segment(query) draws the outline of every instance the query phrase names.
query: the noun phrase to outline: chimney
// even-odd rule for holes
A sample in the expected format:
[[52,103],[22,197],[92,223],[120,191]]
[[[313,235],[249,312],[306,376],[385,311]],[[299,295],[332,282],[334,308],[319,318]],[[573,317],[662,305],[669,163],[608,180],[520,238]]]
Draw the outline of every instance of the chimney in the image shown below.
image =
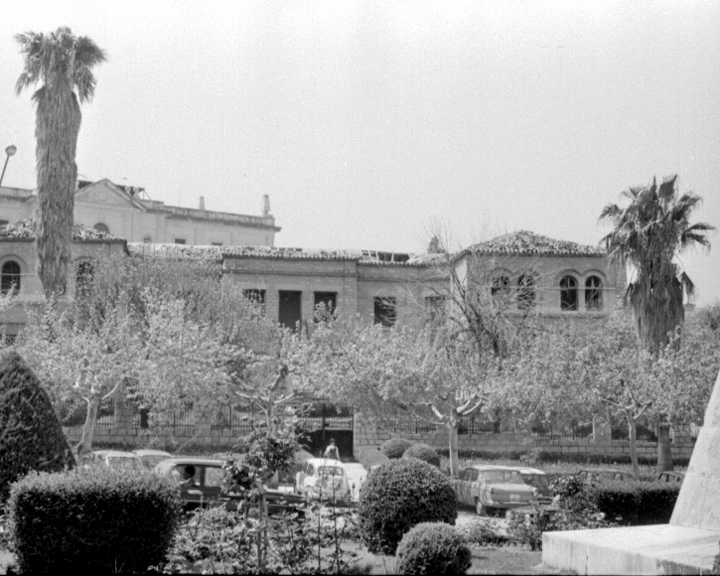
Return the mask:
[[263,217],[267,217],[270,216],[270,208],[269,197],[268,195],[264,195],[262,196],[263,202]]
[[205,197],[201,196],[199,198],[199,210],[205,211],[205,205],[204,198]]

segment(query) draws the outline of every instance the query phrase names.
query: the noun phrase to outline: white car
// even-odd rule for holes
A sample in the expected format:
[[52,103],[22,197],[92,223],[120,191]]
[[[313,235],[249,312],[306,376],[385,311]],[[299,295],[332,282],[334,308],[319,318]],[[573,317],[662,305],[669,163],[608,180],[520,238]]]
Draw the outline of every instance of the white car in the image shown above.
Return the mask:
[[142,449],[137,449],[132,452],[139,457],[146,469],[151,470],[159,463],[162,461],[173,457],[170,453],[160,450]]
[[351,491],[351,498],[354,502],[358,500],[360,491],[367,477],[368,472],[362,464],[358,463],[343,463],[342,465],[345,471]]
[[141,460],[137,455],[131,452],[108,450],[100,450],[88,453],[80,458],[80,465],[86,468],[96,467],[97,466],[115,469],[129,470],[135,472],[143,472],[145,469]]
[[317,458],[310,458],[304,462],[300,471],[295,476],[295,492],[315,499],[339,502],[350,502],[352,498],[351,490],[343,463],[335,459]]

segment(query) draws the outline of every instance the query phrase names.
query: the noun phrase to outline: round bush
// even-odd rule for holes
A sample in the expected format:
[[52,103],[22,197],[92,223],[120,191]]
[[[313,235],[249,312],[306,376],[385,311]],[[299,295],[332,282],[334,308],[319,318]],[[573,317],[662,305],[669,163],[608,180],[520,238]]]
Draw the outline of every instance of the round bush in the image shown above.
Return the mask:
[[426,444],[420,443],[410,446],[404,453],[402,458],[416,458],[426,462],[438,468],[440,467],[440,457],[434,448]]
[[398,561],[396,571],[401,574],[416,574],[420,575],[431,574],[447,575],[456,574],[465,574],[472,564],[471,552],[464,539],[452,525],[436,522],[428,522],[417,525],[404,535],[398,547],[396,555]]
[[358,507],[359,520],[361,537],[370,551],[392,554],[405,533],[417,524],[424,522],[442,522],[454,525],[457,514],[456,495],[448,479],[436,468],[418,459],[410,458],[394,460],[375,469],[369,474],[361,492]]
[[390,459],[397,459],[401,458],[406,450],[411,447],[414,443],[404,438],[394,438],[386,441],[380,446],[381,451]]

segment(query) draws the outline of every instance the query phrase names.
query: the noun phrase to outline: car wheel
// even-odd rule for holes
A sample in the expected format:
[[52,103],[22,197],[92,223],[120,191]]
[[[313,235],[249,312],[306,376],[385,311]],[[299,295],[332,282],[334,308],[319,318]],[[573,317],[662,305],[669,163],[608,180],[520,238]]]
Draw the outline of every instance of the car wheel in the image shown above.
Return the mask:
[[488,514],[488,508],[484,505],[482,503],[479,498],[475,498],[475,507],[477,515],[482,516],[484,516]]

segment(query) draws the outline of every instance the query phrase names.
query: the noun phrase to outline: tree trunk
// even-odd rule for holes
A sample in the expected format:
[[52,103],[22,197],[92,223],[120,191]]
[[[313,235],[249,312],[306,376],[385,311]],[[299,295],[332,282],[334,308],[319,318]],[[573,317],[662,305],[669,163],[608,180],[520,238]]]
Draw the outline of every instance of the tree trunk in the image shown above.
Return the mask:
[[80,107],[70,87],[59,81],[53,87],[45,87],[42,96],[38,98],[36,117],[36,164],[38,197],[35,236],[35,245],[37,256],[37,271],[47,299],[53,294],[64,294],[67,282],[67,272],[71,257],[71,250],[75,188],[77,184],[76,147],[81,121]]
[[101,398],[99,394],[93,394],[88,401],[86,398],[87,405],[87,412],[81,439],[77,447],[78,456],[81,456],[92,451],[92,442]]
[[674,469],[670,438],[670,426],[665,424],[657,426],[657,445],[658,449],[657,456],[657,468],[658,472],[671,471]]
[[628,425],[631,462],[635,480],[639,480],[639,467],[637,453],[636,424],[636,422],[632,416],[628,414],[626,417]]
[[457,418],[450,418],[447,423],[447,427],[449,435],[449,452],[450,472],[452,477],[457,477],[459,464],[458,461],[458,422]]

